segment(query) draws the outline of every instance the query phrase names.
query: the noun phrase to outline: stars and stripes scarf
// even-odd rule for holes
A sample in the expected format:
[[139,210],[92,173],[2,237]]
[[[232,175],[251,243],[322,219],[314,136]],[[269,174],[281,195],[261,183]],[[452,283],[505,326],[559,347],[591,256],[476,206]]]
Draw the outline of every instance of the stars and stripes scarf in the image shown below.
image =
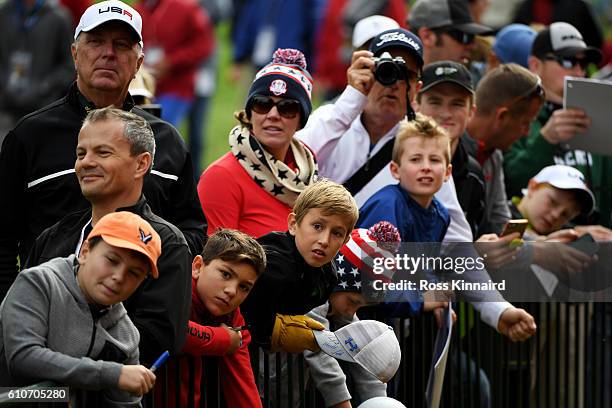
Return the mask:
[[291,142],[290,148],[295,160],[297,169],[294,170],[265,150],[247,127],[237,126],[230,131],[229,142],[232,153],[256,184],[277,199],[292,208],[298,196],[307,186],[316,181],[318,174],[318,169],[314,155],[306,146],[294,137]]

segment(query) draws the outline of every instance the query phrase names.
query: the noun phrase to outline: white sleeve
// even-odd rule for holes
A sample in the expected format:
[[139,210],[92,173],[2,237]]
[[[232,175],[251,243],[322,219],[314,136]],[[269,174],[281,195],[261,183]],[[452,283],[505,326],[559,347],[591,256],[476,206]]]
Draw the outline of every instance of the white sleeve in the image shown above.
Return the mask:
[[367,103],[367,97],[356,89],[349,85],[333,104],[324,105],[312,112],[305,127],[296,133],[296,137],[308,146],[315,154],[319,162],[325,162],[333,151],[338,142],[350,127],[353,121],[361,114]]
[[490,326],[497,331],[499,320],[503,312],[507,309],[513,307],[511,303],[503,301],[505,302],[471,302],[475,309],[479,312],[481,316],[481,320]]
[[434,196],[445,206],[449,213],[451,220],[450,224],[444,237],[442,242],[472,242],[473,238],[471,230],[464,213],[459,203],[453,179],[451,174],[448,180],[444,182],[441,188]]

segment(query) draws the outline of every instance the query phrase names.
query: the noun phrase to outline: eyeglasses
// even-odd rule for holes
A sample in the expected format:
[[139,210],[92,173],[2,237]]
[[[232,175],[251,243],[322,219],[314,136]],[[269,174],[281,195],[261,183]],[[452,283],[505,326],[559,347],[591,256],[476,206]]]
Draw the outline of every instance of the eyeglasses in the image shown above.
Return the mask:
[[475,39],[475,34],[468,33],[452,28],[442,28],[433,31],[439,34],[446,34],[461,44],[468,45],[473,43]]
[[525,92],[511,99],[501,106],[510,107],[520,100],[526,99],[530,99],[534,97],[538,97],[539,99],[544,100],[545,96],[545,92],[540,78],[539,76],[535,85],[530,88]]
[[294,119],[301,109],[301,106],[299,101],[292,99],[282,99],[276,103],[271,97],[258,95],[253,98],[252,110],[259,114],[267,114],[275,105],[279,114],[283,117],[289,119]]
[[586,58],[568,57],[564,57],[553,54],[548,54],[544,56],[544,60],[549,60],[556,61],[559,65],[565,69],[572,69],[578,64],[582,70],[586,70],[590,62]]

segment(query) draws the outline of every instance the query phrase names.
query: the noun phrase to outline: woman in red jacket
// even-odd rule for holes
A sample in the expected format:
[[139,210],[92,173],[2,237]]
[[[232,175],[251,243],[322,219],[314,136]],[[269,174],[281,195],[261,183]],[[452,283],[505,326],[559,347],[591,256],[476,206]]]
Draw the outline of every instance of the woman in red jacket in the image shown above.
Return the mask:
[[299,193],[316,179],[317,167],[313,153],[301,142],[294,137],[295,132],[304,126],[312,109],[311,103],[312,79],[306,68],[304,56],[300,51],[289,49],[279,50],[274,53],[273,61],[258,72],[248,94],[245,110],[235,114],[241,124],[230,131],[229,142],[232,150],[210,165],[202,175],[198,185],[198,192],[201,203],[208,220],[208,235],[220,227],[237,229],[255,237],[274,231],[285,231],[287,227],[287,218]]

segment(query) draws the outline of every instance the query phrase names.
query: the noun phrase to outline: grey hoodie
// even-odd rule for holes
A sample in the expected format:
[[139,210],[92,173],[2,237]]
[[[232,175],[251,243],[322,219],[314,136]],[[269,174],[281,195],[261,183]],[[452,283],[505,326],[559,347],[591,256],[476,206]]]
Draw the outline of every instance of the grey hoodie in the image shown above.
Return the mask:
[[73,402],[76,395],[73,389],[104,390],[97,395],[105,400],[101,406],[115,407],[139,406],[140,399],[117,389],[122,364],[138,364],[139,334],[120,302],[102,311],[97,311],[89,305],[77,283],[76,276],[79,261],[72,255],[67,258],[56,258],[20,273],[0,306],[0,386],[21,386],[48,380],[70,387]]

